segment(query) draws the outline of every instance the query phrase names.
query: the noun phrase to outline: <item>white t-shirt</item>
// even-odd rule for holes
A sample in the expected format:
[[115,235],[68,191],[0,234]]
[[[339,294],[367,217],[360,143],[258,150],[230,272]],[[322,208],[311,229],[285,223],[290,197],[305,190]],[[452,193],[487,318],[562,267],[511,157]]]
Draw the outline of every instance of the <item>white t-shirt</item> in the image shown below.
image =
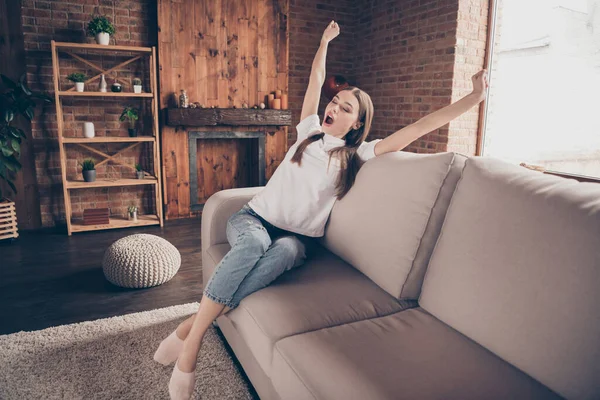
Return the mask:
[[[336,183],[340,168],[340,161],[333,156],[328,169],[329,157],[328,151],[345,144],[345,140],[326,134],[322,139],[310,144],[303,153],[301,165],[290,162],[298,146],[305,138],[323,132],[318,114],[313,114],[301,121],[297,126],[297,141],[288,151],[284,159],[268,182],[264,189],[253,197],[249,204],[254,211],[271,224],[279,228],[306,236],[317,237],[323,236],[326,223],[335,202]],[[363,142],[358,149],[358,153],[362,160],[366,161],[375,157],[374,146],[382,139],[377,139],[369,142]]]

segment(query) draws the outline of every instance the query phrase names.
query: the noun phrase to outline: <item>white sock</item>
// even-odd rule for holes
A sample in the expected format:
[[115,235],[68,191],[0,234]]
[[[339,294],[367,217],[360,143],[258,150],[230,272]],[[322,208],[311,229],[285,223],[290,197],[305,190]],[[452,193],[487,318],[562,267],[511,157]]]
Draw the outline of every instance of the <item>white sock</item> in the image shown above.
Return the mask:
[[176,331],[174,331],[165,339],[161,342],[157,350],[154,355],[154,360],[159,363],[164,365],[168,365],[176,361],[183,347],[183,341],[176,335]]
[[195,383],[195,372],[188,373],[181,371],[176,362],[169,384],[169,393],[171,400],[189,400],[193,394]]

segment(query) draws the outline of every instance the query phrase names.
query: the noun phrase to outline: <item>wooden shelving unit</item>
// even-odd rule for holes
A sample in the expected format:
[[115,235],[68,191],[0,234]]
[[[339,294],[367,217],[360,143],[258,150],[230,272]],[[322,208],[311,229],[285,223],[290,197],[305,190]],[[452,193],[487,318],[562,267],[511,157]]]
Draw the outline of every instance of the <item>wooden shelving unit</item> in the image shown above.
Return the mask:
[[[63,191],[66,214],[68,235],[77,232],[123,228],[135,226],[156,225],[163,226],[162,196],[160,158],[159,152],[160,146],[158,119],[158,104],[156,66],[156,47],[112,46],[89,44],[59,42],[51,41],[55,99]],[[110,137],[78,138],[64,137],[64,123],[62,99],[66,97],[87,97],[144,98],[151,99],[152,121],[152,136],[126,137]],[[129,221],[124,218],[110,217],[109,224],[103,225],[85,225],[72,220],[72,211],[70,191],[76,189],[119,187],[149,185],[154,185],[156,214],[140,215],[137,222]],[[148,58],[150,77],[150,93],[76,92],[72,88],[65,90],[60,89],[60,71],[59,52],[68,54],[73,58],[100,72],[87,80],[85,84],[99,79],[102,74],[109,74],[130,63],[143,58]],[[144,179],[99,179],[93,182],[68,179],[66,173],[67,145],[76,145],[101,156],[105,159],[95,165],[99,165],[111,161],[132,169],[133,167],[122,163],[115,159],[118,154],[135,147],[143,143],[152,143],[153,171],[152,175],[148,174]],[[94,50],[94,54],[104,54],[109,55],[118,52],[125,52],[134,55],[129,59],[112,68],[106,70],[85,59],[85,55],[75,54],[83,50],[88,51]],[[129,145],[114,154],[109,155],[88,145],[95,143],[116,143]]]

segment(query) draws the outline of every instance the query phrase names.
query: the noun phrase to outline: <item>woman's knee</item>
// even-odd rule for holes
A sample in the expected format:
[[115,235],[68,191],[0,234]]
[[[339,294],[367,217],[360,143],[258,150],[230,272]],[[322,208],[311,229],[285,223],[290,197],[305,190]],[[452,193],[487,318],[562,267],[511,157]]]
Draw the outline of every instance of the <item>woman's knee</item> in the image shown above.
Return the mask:
[[265,227],[260,226],[258,227],[252,227],[246,230],[239,235],[235,245],[242,245],[250,249],[256,249],[260,251],[264,254],[268,250],[272,243],[270,236]]
[[307,257],[306,250],[304,243],[294,236],[284,236],[277,239],[273,242],[273,247],[277,246],[280,250],[290,261],[290,268],[292,268],[303,264]]

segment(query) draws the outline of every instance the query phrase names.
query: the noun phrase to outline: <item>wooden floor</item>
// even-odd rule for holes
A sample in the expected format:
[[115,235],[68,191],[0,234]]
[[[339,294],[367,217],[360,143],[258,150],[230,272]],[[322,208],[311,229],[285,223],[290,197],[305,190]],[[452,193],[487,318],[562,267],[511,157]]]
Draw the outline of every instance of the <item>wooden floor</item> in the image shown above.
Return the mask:
[[[19,238],[12,243],[5,240],[0,241],[0,334],[43,329],[48,327],[115,316],[192,302],[200,301],[202,290],[200,224],[200,219],[167,221],[164,227],[146,227],[79,233],[69,237],[65,232],[21,232]],[[163,237],[174,245],[181,253],[182,265],[173,279],[156,287],[144,289],[127,289],[114,286],[105,279],[102,270],[102,259],[105,251],[115,240],[135,233],[148,233]]]

